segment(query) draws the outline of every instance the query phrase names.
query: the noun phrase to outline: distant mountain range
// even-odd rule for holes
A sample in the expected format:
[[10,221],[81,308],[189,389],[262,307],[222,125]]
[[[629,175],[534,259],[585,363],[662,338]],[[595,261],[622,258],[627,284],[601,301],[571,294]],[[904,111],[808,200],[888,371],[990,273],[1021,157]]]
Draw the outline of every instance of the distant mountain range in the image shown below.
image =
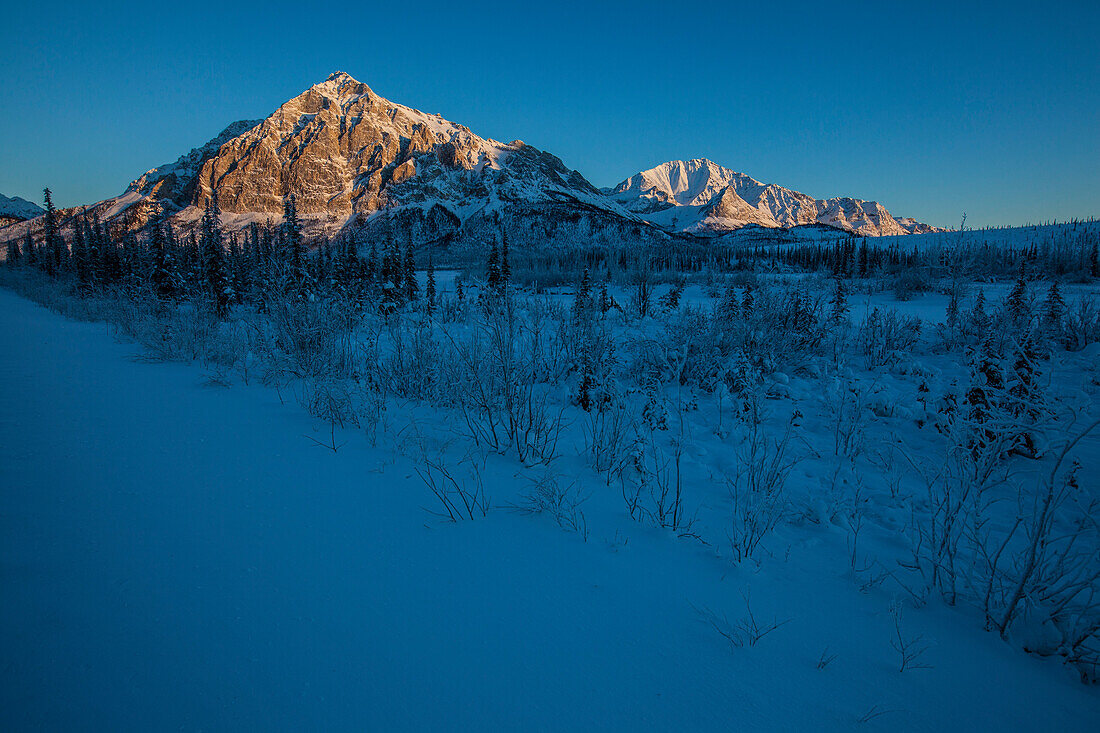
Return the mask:
[[8,197],[0,194],[0,226],[2,226],[37,217],[45,213],[44,209],[33,203],[18,197]]
[[[286,197],[293,195],[308,234],[331,236],[343,230],[399,236],[422,243],[475,244],[506,234],[518,246],[572,246],[721,236],[747,226],[778,228],[820,226],[870,236],[928,232],[937,229],[910,219],[895,218],[880,204],[847,197],[820,200],[773,184],[765,184],[706,160],[672,161],[634,175],[613,188],[600,190],[553,155],[517,140],[505,143],[476,135],[465,126],[384,99],[346,73],[338,72],[277,108],[267,119],[234,122],[208,143],[135,179],[122,195],[81,208],[127,231],[142,227],[159,211],[183,228],[192,227],[215,192],[227,229],[238,229],[253,222],[280,221]],[[16,236],[39,225],[33,221],[0,229],[0,240]]]
[[666,229],[702,234],[726,232],[750,225],[772,228],[787,228],[811,224],[822,224],[869,236],[900,235],[941,230],[911,219],[894,218],[880,203],[845,197],[822,200],[773,184],[764,184],[744,174],[725,168],[705,159],[687,161],[671,161],[637,174],[605,192],[629,210]]

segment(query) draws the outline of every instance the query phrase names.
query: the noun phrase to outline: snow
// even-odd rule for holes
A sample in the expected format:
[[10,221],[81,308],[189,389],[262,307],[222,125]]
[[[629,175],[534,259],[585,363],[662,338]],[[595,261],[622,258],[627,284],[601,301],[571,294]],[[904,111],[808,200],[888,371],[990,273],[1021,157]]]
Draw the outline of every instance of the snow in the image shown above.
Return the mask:
[[45,213],[45,210],[36,204],[19,197],[8,197],[0,194],[0,217],[7,217],[19,219],[27,219],[36,217]]
[[[357,430],[338,431],[339,452],[321,449],[304,437],[328,431],[272,390],[231,380],[229,389],[213,386],[197,365],[151,363],[135,358],[136,346],[114,342],[103,325],[69,321],[0,288],[0,420],[5,436],[0,472],[0,564],[6,601],[0,605],[1,691],[7,729],[221,729],[850,730],[867,716],[866,730],[1092,730],[1100,710],[1100,696],[1055,659],[1034,658],[982,631],[974,615],[936,603],[904,610],[905,632],[926,637],[929,668],[897,672],[891,590],[862,592],[848,573],[844,535],[834,527],[785,527],[766,562],[733,566],[710,547],[629,520],[616,493],[575,460],[560,466],[587,490],[588,542],[543,518],[498,508],[516,500],[534,470],[503,456],[488,455],[484,476],[496,509],[477,521],[447,524],[424,510],[431,498],[406,454],[413,428],[455,460],[465,451],[436,410],[394,404],[375,448]],[[746,594],[758,619],[788,621],[755,646],[733,649],[699,617],[699,608],[740,619]],[[721,488],[696,471],[688,486],[708,516],[721,511]],[[816,441],[820,418],[805,378],[793,375],[784,386],[805,404],[808,438]],[[819,491],[824,463],[812,462],[798,474],[799,491]],[[730,446],[700,431],[692,455],[718,457]],[[897,547],[889,524],[875,526],[866,541],[880,551]],[[836,661],[816,668],[826,648]]]
[[[695,159],[687,161],[670,161],[635,175],[605,192],[629,210],[640,214],[649,221],[676,231],[698,233],[729,231],[751,224],[773,227],[791,227],[815,222],[872,236],[907,234],[921,226],[914,219],[896,220],[877,202],[845,197],[818,201],[804,194],[772,184],[764,184],[749,176],[724,167],[705,159]],[[727,196],[743,217],[724,216],[711,209]]]

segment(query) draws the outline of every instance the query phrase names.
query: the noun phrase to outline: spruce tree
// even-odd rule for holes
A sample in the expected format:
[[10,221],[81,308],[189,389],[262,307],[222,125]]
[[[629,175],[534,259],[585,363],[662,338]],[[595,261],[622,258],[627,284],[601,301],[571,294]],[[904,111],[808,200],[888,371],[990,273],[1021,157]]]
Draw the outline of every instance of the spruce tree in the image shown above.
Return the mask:
[[1066,303],[1060,291],[1058,283],[1054,282],[1051,286],[1044,301],[1043,310],[1043,325],[1047,332],[1052,335],[1061,330],[1062,321],[1064,317],[1066,309]]
[[376,242],[372,237],[369,255],[366,267],[366,275],[368,280],[373,283],[378,281],[381,273],[378,255],[378,250]]
[[1100,278],[1100,244],[1094,242],[1091,248],[1089,259],[1089,272],[1092,278]]
[[304,242],[301,230],[301,225],[297,213],[295,196],[291,194],[284,199],[284,218],[282,226],[282,232],[287,255],[290,285],[291,290],[299,297],[303,297],[305,293],[307,277],[305,262]]
[[830,301],[830,319],[833,323],[838,325],[845,320],[849,312],[849,306],[847,300],[847,290],[843,279],[837,276],[834,280],[834,286],[832,295]]
[[980,289],[971,312],[970,320],[974,335],[980,339],[984,339],[988,334],[991,322],[990,318],[986,312],[984,291]]
[[946,325],[951,329],[955,329],[958,324],[960,310],[958,292],[958,288],[953,286],[951,290],[948,304],[946,310]]
[[1006,301],[1006,306],[1013,323],[1017,328],[1021,328],[1030,320],[1030,316],[1025,277],[1024,265],[1021,264],[1015,284]]
[[48,187],[44,189],[44,199],[46,211],[44,218],[44,245],[45,255],[42,259],[45,271],[52,276],[58,274],[62,265],[64,243],[60,235],[56,210],[52,198],[52,191]]
[[224,318],[227,314],[230,297],[227,279],[227,274],[216,191],[208,203],[201,222],[202,277],[204,290],[218,318]]
[[487,285],[490,292],[495,293],[500,291],[501,276],[498,251],[496,240],[494,239],[491,244],[487,265]]
[[590,312],[591,306],[590,294],[591,288],[591,277],[588,267],[583,270],[582,276],[575,293],[575,298],[573,307],[574,317],[578,319],[582,318]]
[[1015,344],[1011,377],[1012,382],[1008,388],[1009,412],[1021,426],[1017,435],[1015,449],[1030,457],[1036,457],[1038,452],[1034,435],[1026,426],[1039,418],[1041,413],[1043,397],[1039,384],[1039,356],[1032,333],[1029,329]]
[[405,297],[408,302],[414,301],[418,298],[419,284],[416,276],[415,265],[411,236],[406,247],[403,271],[403,277],[405,289]]
[[752,316],[755,309],[755,302],[752,284],[749,284],[745,286],[744,292],[742,297],[741,310],[742,317],[747,319]]
[[500,254],[500,276],[499,289],[501,293],[505,292],[508,288],[510,284],[511,274],[509,259],[509,246],[506,232],[502,227],[501,232],[502,244]]
[[6,249],[6,265],[9,267],[14,267],[19,264],[20,256],[20,251],[18,241],[17,239],[12,239],[7,242]]
[[89,246],[87,240],[87,229],[83,217],[75,220],[71,259],[72,265],[82,292],[87,290],[90,284],[91,261],[89,255]]
[[168,298],[172,292],[170,264],[163,220],[160,215],[153,222],[150,240],[151,282],[155,295],[160,298]]
[[433,315],[437,295],[436,286],[435,272],[432,254],[429,250],[427,268],[425,294],[426,304],[426,310],[429,316]]
[[27,265],[36,265],[37,255],[34,239],[29,230],[28,230],[25,235],[22,251],[22,258]]

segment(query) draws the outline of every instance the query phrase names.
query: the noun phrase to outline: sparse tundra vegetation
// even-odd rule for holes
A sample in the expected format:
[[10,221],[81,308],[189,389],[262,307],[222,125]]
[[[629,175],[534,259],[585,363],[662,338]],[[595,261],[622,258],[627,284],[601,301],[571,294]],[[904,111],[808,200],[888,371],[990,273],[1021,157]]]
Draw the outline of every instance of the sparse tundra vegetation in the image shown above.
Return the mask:
[[[1100,677],[1100,390],[1100,225],[1090,220],[1023,229],[942,232],[887,239],[818,234],[806,240],[776,232],[659,247],[542,249],[533,242],[510,242],[503,228],[479,249],[413,245],[375,225],[370,235],[306,242],[291,197],[281,224],[223,232],[215,197],[198,226],[185,234],[159,218],[142,232],[119,238],[93,218],[78,219],[71,235],[62,236],[48,198],[43,236],[9,242],[0,284],[73,319],[107,322],[117,338],[140,344],[146,359],[200,364],[210,385],[274,390],[289,408],[307,412],[316,428],[301,441],[304,462],[317,450],[338,454],[371,445],[414,464],[424,523],[489,522],[506,512],[555,524],[573,541],[617,552],[630,540],[624,526],[657,533],[658,546],[695,548],[694,561],[736,588],[725,608],[706,598],[684,598],[685,623],[696,623],[732,655],[753,654],[814,619],[813,602],[772,612],[763,600],[785,565],[802,562],[852,589],[887,619],[891,635],[875,653],[904,679],[944,674],[959,650],[938,645],[929,627],[1000,639],[1022,659],[1052,659],[1042,673],[1094,684]],[[822,637],[807,664],[824,674],[849,652],[844,641]],[[851,715],[851,725],[896,718],[898,706],[886,700]]]

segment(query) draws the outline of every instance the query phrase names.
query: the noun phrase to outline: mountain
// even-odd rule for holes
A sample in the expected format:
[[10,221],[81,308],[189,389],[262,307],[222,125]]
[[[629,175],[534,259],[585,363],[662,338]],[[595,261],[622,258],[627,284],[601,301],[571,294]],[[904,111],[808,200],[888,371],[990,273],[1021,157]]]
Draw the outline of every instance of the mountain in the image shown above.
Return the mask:
[[44,209],[33,203],[19,197],[8,197],[0,194],[0,226],[2,226],[37,217],[45,213]]
[[[234,122],[207,143],[136,178],[122,195],[80,208],[122,232],[140,229],[159,213],[167,216],[181,229],[193,228],[215,193],[226,229],[240,229],[252,223],[281,222],[285,201],[293,194],[306,234],[316,238],[350,230],[362,238],[391,237],[420,244],[478,247],[507,236],[515,246],[561,247],[647,244],[723,233],[748,224],[774,228],[817,222],[866,234],[905,234],[925,225],[900,223],[878,204],[851,199],[818,200],[784,188],[764,184],[704,160],[667,163],[628,179],[613,190],[600,190],[553,155],[518,140],[506,143],[477,135],[463,125],[385,99],[344,72],[337,72],[285,103],[264,119]],[[41,229],[40,221],[6,227],[0,239]],[[63,225],[79,212],[75,208],[60,212]]]
[[939,230],[911,219],[896,219],[880,203],[847,197],[819,199],[773,184],[766,184],[705,159],[671,161],[634,175],[605,192],[625,208],[666,229],[696,234],[722,234],[749,225],[773,228],[820,224],[869,236],[898,235]]

